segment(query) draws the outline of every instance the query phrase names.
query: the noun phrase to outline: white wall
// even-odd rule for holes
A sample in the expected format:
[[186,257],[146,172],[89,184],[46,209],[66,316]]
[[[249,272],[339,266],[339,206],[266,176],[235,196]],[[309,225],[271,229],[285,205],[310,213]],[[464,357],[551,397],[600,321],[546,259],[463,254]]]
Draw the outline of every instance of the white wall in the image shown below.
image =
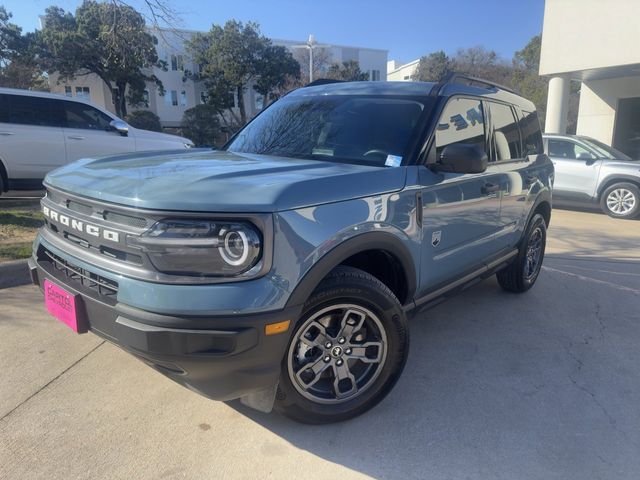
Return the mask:
[[540,74],[544,75],[585,70],[596,68],[640,63],[639,33],[640,11],[640,0],[545,0],[545,6],[540,67]]
[[580,102],[577,127],[577,134],[590,136],[610,145],[612,145],[618,100],[622,98],[640,97],[640,76],[634,76],[583,82],[580,95]]
[[[419,59],[402,65],[398,63],[400,62],[393,61],[395,69],[388,71],[387,76],[387,81],[411,81],[413,75],[416,71],[418,67],[419,63]],[[391,64],[393,62],[388,62]]]

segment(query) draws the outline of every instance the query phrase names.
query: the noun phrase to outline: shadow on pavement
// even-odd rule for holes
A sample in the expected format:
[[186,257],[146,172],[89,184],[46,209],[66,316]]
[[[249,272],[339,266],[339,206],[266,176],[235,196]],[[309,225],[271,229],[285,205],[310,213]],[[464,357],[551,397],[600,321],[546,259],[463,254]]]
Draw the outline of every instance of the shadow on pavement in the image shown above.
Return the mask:
[[624,479],[640,472],[640,417],[636,408],[640,399],[638,304],[639,296],[608,286],[573,278],[551,271],[543,271],[536,286],[524,296],[504,293],[494,280],[489,280],[411,320],[411,354],[402,377],[390,395],[368,414],[348,422],[324,426],[299,425],[276,414],[264,415],[233,402],[232,407],[294,445],[320,457],[377,478],[611,478],[613,470]]

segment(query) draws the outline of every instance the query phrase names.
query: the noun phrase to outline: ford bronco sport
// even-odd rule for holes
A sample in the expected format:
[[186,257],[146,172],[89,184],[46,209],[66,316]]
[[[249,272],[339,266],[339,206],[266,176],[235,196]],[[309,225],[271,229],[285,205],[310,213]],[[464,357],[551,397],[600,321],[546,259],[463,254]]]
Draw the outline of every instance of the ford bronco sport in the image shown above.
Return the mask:
[[78,333],[90,331],[128,351],[173,380],[208,397],[220,400],[238,399],[259,411],[277,410],[300,422],[325,423],[348,419],[371,409],[391,390],[403,370],[409,347],[408,315],[494,273],[504,290],[523,293],[535,283],[541,268],[551,210],[552,163],[544,153],[540,128],[534,104],[505,89],[476,79],[455,76],[442,83],[323,82],[293,91],[260,113],[220,151],[200,150],[145,153],[81,160],[48,174],[42,207],[46,222],[35,241],[30,266],[34,282],[43,289],[48,310]]

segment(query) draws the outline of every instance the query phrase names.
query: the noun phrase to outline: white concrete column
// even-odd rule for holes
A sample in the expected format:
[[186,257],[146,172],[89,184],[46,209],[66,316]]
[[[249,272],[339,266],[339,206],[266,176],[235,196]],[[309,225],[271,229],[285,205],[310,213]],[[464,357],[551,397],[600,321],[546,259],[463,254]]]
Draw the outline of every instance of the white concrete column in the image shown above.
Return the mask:
[[545,133],[558,134],[565,134],[566,132],[570,90],[570,76],[567,74],[552,77],[549,82],[545,128]]

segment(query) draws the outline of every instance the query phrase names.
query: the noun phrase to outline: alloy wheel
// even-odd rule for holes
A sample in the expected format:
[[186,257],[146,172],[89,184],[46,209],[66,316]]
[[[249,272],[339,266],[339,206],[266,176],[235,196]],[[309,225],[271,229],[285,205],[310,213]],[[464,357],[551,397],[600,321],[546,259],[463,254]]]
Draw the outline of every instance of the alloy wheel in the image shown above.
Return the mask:
[[307,319],[299,329],[290,345],[287,357],[287,367],[290,378],[295,389],[305,398],[314,402],[326,404],[342,403],[353,399],[365,392],[377,379],[385,363],[387,354],[387,337],[382,323],[376,314],[365,308],[354,304],[338,304],[320,310]]
[[637,200],[633,192],[625,188],[618,188],[611,191],[607,197],[606,202],[607,208],[616,215],[626,215],[633,210],[636,204]]
[[524,276],[527,281],[534,277],[538,273],[540,266],[542,254],[543,233],[541,228],[537,227],[531,233],[527,247],[525,261]]

